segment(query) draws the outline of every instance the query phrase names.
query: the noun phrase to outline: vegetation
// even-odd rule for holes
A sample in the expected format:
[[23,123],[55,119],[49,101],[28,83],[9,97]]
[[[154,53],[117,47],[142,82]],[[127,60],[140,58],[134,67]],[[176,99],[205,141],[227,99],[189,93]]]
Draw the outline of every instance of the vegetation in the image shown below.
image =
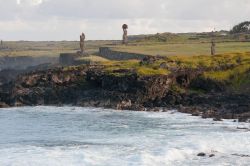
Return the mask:
[[[104,61],[100,62],[104,65],[104,71],[113,75],[122,76],[128,74],[136,73],[141,76],[156,75],[168,75],[173,72],[180,68],[187,69],[189,68],[199,70],[204,72],[201,77],[219,82],[225,82],[231,84],[231,86],[235,88],[239,87],[244,84],[250,83],[250,52],[240,52],[238,53],[233,53],[221,54],[213,56],[205,56],[207,55],[199,56],[171,56],[164,59],[160,59],[151,64],[146,64],[142,65],[138,60],[120,61]],[[165,68],[162,68],[161,65],[163,63],[167,64]]]
[[[209,43],[187,43],[179,44],[157,43],[151,42],[153,43],[141,43],[137,45],[121,46],[116,46],[112,48],[113,50],[127,52],[137,53],[156,56],[154,55],[168,56],[179,55],[177,56],[188,55],[210,55],[210,48],[211,44]],[[226,43],[216,43],[216,53],[218,54],[222,54],[236,52],[242,52],[249,51],[250,49],[250,43],[248,42],[228,42]]]
[[[202,77],[216,81],[229,82],[236,87],[242,84],[246,84],[250,82],[249,74],[250,68],[250,44],[247,39],[249,34],[245,33],[245,38],[244,42],[240,42],[240,35],[231,34],[226,31],[219,31],[221,32],[207,33],[189,33],[177,34],[167,33],[152,35],[144,35],[130,36],[130,42],[127,47],[117,43],[117,41],[87,41],[86,44],[87,51],[91,56],[78,59],[80,61],[85,61],[98,62],[104,66],[104,71],[117,76],[121,76],[125,74],[129,74],[136,73],[143,76],[152,75],[168,75],[177,68],[187,68],[204,70]],[[79,41],[66,41],[54,42],[50,41],[44,42],[38,42],[20,41],[18,42],[4,42],[4,48],[0,52],[0,56],[41,56],[58,57],[60,53],[65,52],[71,53],[79,50]],[[101,45],[110,47],[114,50],[126,52],[138,53],[155,56],[156,55],[166,56],[166,59],[160,59],[148,65],[141,65],[138,60],[120,61],[111,61],[95,55]],[[241,31],[246,32],[246,28],[249,28],[250,22],[244,22],[234,27],[232,31]],[[210,43],[212,38],[216,40],[216,49],[217,55],[213,56],[210,56]],[[166,63],[166,67],[161,67],[161,63]]]
[[[216,50],[218,54],[230,53],[233,52],[242,52],[250,50],[250,43],[245,41],[250,41],[250,33],[236,34],[231,34],[227,31],[217,31],[219,32],[189,33],[159,33],[151,35],[143,35],[129,36],[129,45],[125,46],[121,45],[121,41],[86,41],[86,49],[89,54],[94,54],[99,51],[99,47],[104,46],[112,47],[115,50],[152,55],[160,55],[164,56],[177,55],[209,55],[210,51],[211,39],[214,39],[216,42]],[[3,49],[0,48],[0,56],[35,56],[57,57],[63,52],[67,53],[71,53],[80,50],[78,41],[41,41],[37,42],[31,41],[3,41]]]
[[[44,57],[59,57],[60,53],[66,52],[67,53],[73,53],[79,50],[80,50],[79,43],[78,41],[41,41],[37,42],[31,41],[9,41],[5,42],[4,40],[3,45],[4,49],[0,49],[0,57],[3,56],[26,56],[39,57],[43,56]],[[93,54],[97,52],[98,52],[100,46],[104,46],[108,44],[111,44],[115,41],[87,41],[86,44],[87,51],[89,54]]]
[[239,23],[239,24],[234,26],[230,32],[230,33],[234,34],[241,33],[249,33],[250,31],[250,21],[244,21],[246,22]]
[[[148,35],[141,35],[129,36],[130,42],[131,43],[138,45],[143,44],[160,43],[165,44],[163,43],[174,44],[184,44],[184,43],[188,44],[193,43],[210,43],[213,38],[216,42],[222,43],[227,42],[232,42],[249,41],[250,37],[249,33],[248,32],[244,32],[240,34],[236,33],[231,33],[228,31],[222,30],[220,31],[211,32],[195,33],[160,33]],[[242,38],[243,35],[246,38]]]
[[113,75],[121,76],[123,75],[137,73],[137,74],[142,76],[157,75],[168,75],[169,73],[169,71],[164,69],[158,68],[160,67],[156,67],[155,68],[156,64],[146,65],[141,65],[139,61],[137,60],[130,60],[126,61],[106,61],[102,63],[104,66],[104,71],[105,71]]
[[91,55],[90,56],[84,57],[82,57],[75,60],[79,60],[92,61],[95,62],[102,62],[109,61],[109,60],[99,56]]

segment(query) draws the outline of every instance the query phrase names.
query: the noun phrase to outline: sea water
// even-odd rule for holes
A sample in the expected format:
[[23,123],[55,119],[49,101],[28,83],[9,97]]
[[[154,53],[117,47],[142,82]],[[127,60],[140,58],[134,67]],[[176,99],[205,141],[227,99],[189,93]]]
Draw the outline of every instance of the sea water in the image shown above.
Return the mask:
[[[98,166],[165,166],[171,165],[175,166],[196,165],[226,166],[231,165],[250,165],[250,147],[250,132],[246,129],[241,130],[236,128],[239,127],[249,128],[248,124],[234,122],[230,120],[219,122],[215,122],[210,119],[203,119],[174,111],[163,113],[121,111],[92,108],[69,107],[23,107],[17,108],[0,109],[0,166]],[[197,154],[201,152],[207,153],[206,157],[198,157]],[[210,154],[214,154],[214,157],[209,157]]]

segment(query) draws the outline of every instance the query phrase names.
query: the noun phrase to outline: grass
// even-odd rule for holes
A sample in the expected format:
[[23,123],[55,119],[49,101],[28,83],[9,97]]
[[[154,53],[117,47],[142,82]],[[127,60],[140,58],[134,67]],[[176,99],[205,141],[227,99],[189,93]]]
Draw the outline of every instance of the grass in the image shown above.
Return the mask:
[[168,75],[170,72],[168,70],[162,69],[156,69],[148,67],[141,67],[137,68],[137,73],[142,76],[146,76],[157,75]]
[[250,52],[245,52],[240,53],[230,53],[222,54],[214,56],[174,56],[169,59],[171,59],[180,63],[180,67],[199,69],[197,68],[204,68],[207,70],[203,73],[202,77],[216,81],[222,82],[226,82],[230,84],[232,88],[237,89],[243,85],[247,85],[247,83],[249,87],[250,81],[250,75],[249,77],[250,69]]
[[[86,51],[90,54],[94,54],[99,51],[99,47],[104,46],[112,47],[112,49],[120,51],[138,53],[152,55],[172,56],[181,55],[210,55],[210,42],[212,38],[210,33],[181,33],[177,34],[169,33],[161,33],[163,34],[151,35],[144,35],[130,36],[129,38],[131,39],[128,46],[121,45],[119,41],[86,41]],[[8,49],[0,50],[0,56],[41,56],[58,57],[62,52],[70,53],[75,52],[79,50],[79,41],[41,41],[37,42],[33,41],[4,41],[4,47],[10,48]],[[241,52],[250,51],[250,42],[240,42],[239,36],[235,35],[221,35],[225,32],[216,32],[214,38],[217,43],[216,48],[218,54],[222,54],[236,52]],[[245,34],[249,36],[245,41],[250,40],[250,34]]]
[[110,60],[107,59],[99,56],[91,55],[90,56],[82,57],[75,59],[78,61],[85,61],[100,62],[106,62]]
[[[166,41],[161,41],[154,35],[150,37],[140,36],[141,39],[130,42],[129,46],[117,45],[113,45],[114,41],[87,41],[86,44],[87,52],[92,55],[78,60],[98,62],[104,66],[104,70],[107,72],[118,76],[124,74],[121,70],[128,70],[127,74],[133,72],[143,76],[152,75],[167,75],[172,72],[171,68],[193,68],[191,69],[206,68],[203,77],[219,81],[231,81],[234,85],[250,82],[248,77],[245,76],[250,67],[250,42],[239,42],[239,40],[232,41],[234,37],[221,37],[217,38],[217,41],[221,41],[226,40],[231,42],[225,42],[217,43],[216,46],[217,55],[213,56],[210,56],[210,44],[209,42],[211,39],[208,34],[168,34],[164,34],[167,39]],[[0,56],[30,56],[35,57],[37,56],[58,57],[61,52],[76,52],[79,48],[79,43],[76,41],[68,41],[54,42],[50,41],[44,42],[36,42],[20,41],[18,42],[4,42],[4,46],[6,46],[10,49],[5,49],[0,51]],[[156,61],[155,63],[148,65],[140,65],[139,60],[117,61],[111,61],[94,55],[98,50],[100,46],[109,46],[114,50],[127,52],[138,53],[149,55],[158,55],[167,56],[169,59]],[[160,64],[164,62],[167,63],[168,69],[164,69],[160,68]],[[197,41],[196,38],[200,38]]]
[[[105,67],[104,68],[105,71],[111,74],[118,75],[126,70],[135,72],[139,75],[143,76],[154,75],[167,75],[171,73],[171,68],[189,68],[201,70],[201,69],[205,70],[203,77],[218,81],[229,81],[233,82],[233,80],[237,80],[237,77],[241,77],[248,71],[250,71],[250,52],[243,52],[239,53],[231,53],[221,54],[213,56],[206,55],[200,56],[172,56],[165,59],[161,59],[157,61],[152,64],[146,65],[140,65],[140,62],[138,60],[118,61],[102,61],[102,63]],[[160,64],[164,62],[167,64],[168,68],[166,69],[160,68]]]
[[211,42],[212,39],[214,39],[218,42],[223,42],[242,41],[249,41],[250,38],[250,34],[246,33],[247,34],[230,34],[229,32],[221,31],[220,32],[216,32],[210,33],[212,32],[194,33],[161,33],[145,35],[138,35],[130,36],[129,38],[133,41],[137,43],[148,43],[152,42],[165,43],[204,43]]
[[[156,56],[155,55],[167,56],[186,55],[210,55],[210,48],[211,44],[209,43],[184,43],[180,44],[180,43],[175,44],[161,43],[148,43],[146,44],[135,45],[121,46],[116,46],[112,48],[113,50],[127,52],[137,53]],[[241,52],[250,51],[250,42],[229,42],[225,43],[217,43],[216,46],[216,50],[217,54],[222,54],[234,52]]]
[[[169,73],[169,71],[165,69],[162,69],[154,67],[155,65],[156,64],[148,65],[140,65],[140,62],[137,60],[129,60],[125,61],[106,61],[102,63],[105,67],[104,70],[108,73],[113,74],[111,75],[121,76],[124,74],[130,74],[134,72],[141,76],[160,75],[168,75]],[[126,71],[127,69],[128,73],[124,72],[125,69]],[[120,72],[121,71],[123,72]]]
[[[77,41],[41,41],[37,42],[33,41],[11,41],[7,42],[4,42],[4,48],[8,48],[6,49],[0,50],[0,57],[3,56],[23,56],[42,57],[40,56],[47,57],[59,57],[60,53],[66,52],[67,53],[73,53],[78,51],[79,50],[79,42]],[[92,54],[98,52],[100,46],[104,46],[113,43],[113,41],[86,41],[86,51],[90,54]]]
[[173,56],[169,58],[177,62],[179,62],[178,63],[180,67],[195,68],[203,67],[204,68],[215,68],[223,66],[236,65],[238,65],[240,63],[238,61],[242,61],[241,63],[246,63],[249,59],[249,55],[250,53],[246,52],[241,52],[243,53],[237,52],[239,53],[232,53],[218,54],[214,56],[207,55],[193,56]]
[[222,55],[218,55],[216,60],[216,57],[213,57],[213,62],[215,62],[212,67],[230,65],[235,66],[233,67],[225,70],[213,71],[209,71],[204,73],[204,76],[207,78],[216,79],[214,80],[223,81],[228,80],[241,75],[245,73],[249,70],[250,70],[250,53],[248,52],[244,53],[239,53]]

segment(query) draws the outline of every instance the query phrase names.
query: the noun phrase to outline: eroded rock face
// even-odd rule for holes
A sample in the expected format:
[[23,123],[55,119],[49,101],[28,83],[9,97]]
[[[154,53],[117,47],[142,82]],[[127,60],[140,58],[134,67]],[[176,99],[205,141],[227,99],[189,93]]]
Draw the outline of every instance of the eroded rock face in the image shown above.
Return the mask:
[[193,88],[202,90],[207,91],[211,91],[211,90],[219,92],[225,91],[226,83],[224,82],[215,81],[210,79],[206,79],[201,77],[196,79],[194,79],[191,83],[190,81],[190,86]]
[[164,60],[168,58],[166,57],[165,57],[157,55],[158,56],[146,56],[140,61],[140,65],[149,65],[154,63],[159,60]]
[[186,88],[190,86],[192,82],[194,82],[203,72],[203,70],[199,69],[193,69],[183,68],[179,68],[181,69],[176,69],[176,71],[173,71],[172,77],[175,78],[175,82],[180,86]]
[[95,88],[99,89],[106,96],[103,98],[107,98],[111,101],[116,103],[116,108],[119,109],[136,110],[143,111],[145,106],[148,106],[148,103],[151,103],[164,97],[168,91],[171,83],[171,79],[166,76],[142,77],[135,74],[126,75],[122,76],[116,76],[108,75],[100,71],[91,71],[87,73],[87,80],[90,84],[95,86]]
[[[143,110],[143,106],[155,106],[148,103],[153,103],[156,101],[160,101],[168,92],[173,80],[173,78],[166,76],[153,76],[143,77],[136,74],[131,74],[120,76],[116,76],[105,73],[101,68],[95,67],[94,68],[88,67],[82,67],[75,70],[56,69],[29,73],[19,76],[15,81],[8,85],[7,91],[0,90],[1,97],[0,101],[8,105],[13,106],[28,105],[75,104],[86,106],[94,106],[109,107],[123,109],[130,109]],[[119,71],[123,73],[127,71]]]
[[81,87],[81,85],[84,81],[84,76],[87,74],[84,72],[85,68],[83,68],[80,70],[71,70],[65,71],[59,68],[58,69],[42,71],[34,72],[28,74],[20,75],[16,80],[11,83],[2,86],[0,90],[0,101],[5,103],[11,106],[30,105],[34,105],[53,104],[62,103],[65,101],[73,102],[71,101],[75,98],[72,99],[71,95],[77,95],[76,89]]
[[21,72],[20,70],[8,69],[4,69],[6,70],[1,70],[0,73],[0,85],[2,85],[10,82],[14,80],[15,80],[15,79]]
[[[201,116],[204,118],[213,118],[214,120],[229,119],[238,119],[241,121],[248,121],[250,118],[250,94],[237,94],[226,92],[200,93],[188,93],[188,91],[180,92],[173,90],[173,85],[183,89],[189,89],[194,81],[198,79],[201,71],[187,70],[182,69],[176,70],[167,76],[162,75],[146,76],[137,75],[134,71],[125,69],[117,71],[115,75],[104,72],[103,66],[92,65],[73,68],[58,68],[51,70],[38,71],[18,76],[16,80],[0,86],[0,107],[31,105],[58,105],[69,104],[90,107],[101,107],[125,110],[152,111],[156,111],[160,109],[153,109],[159,107],[176,108],[181,112],[192,114],[194,116]],[[200,86],[207,87],[207,84],[197,84]]]

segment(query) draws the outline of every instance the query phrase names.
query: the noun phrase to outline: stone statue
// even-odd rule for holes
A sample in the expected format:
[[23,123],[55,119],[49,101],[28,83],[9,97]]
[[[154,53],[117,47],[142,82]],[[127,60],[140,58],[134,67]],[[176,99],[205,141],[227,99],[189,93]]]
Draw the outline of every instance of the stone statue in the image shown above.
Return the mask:
[[211,42],[211,55],[215,55],[216,54],[216,50],[215,49],[216,45],[213,39]]
[[127,24],[123,24],[122,28],[123,30],[123,39],[122,44],[126,44],[124,45],[128,44],[128,40],[127,33],[128,25]]
[[84,53],[85,51],[85,35],[83,32],[80,36],[80,45],[81,53]]

